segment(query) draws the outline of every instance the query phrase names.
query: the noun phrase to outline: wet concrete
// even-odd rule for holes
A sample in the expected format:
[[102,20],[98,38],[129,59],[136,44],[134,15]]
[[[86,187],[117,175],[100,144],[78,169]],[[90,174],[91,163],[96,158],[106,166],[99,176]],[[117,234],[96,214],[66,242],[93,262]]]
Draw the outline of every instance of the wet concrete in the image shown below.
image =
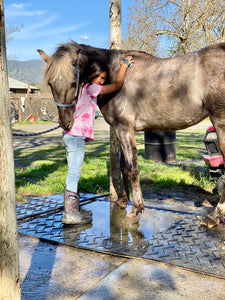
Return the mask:
[[224,299],[225,287],[225,280],[187,270],[158,262],[139,259],[131,259],[102,254],[86,250],[78,249],[62,245],[56,245],[33,238],[19,235],[20,263],[20,270],[22,294],[22,300],[37,300],[52,299],[56,300],[89,299],[153,299],[192,299],[220,300]]
[[113,271],[109,275],[79,298],[83,300],[88,299],[168,299],[219,299],[224,299],[225,284],[221,281],[218,281],[214,278],[204,276],[183,270],[176,269],[169,266],[152,262],[140,261],[132,259],[124,263],[118,268]]
[[30,300],[59,299],[75,299],[97,284],[101,279],[105,277],[113,270],[117,269],[127,259],[114,257],[106,255],[101,255],[90,251],[80,250],[62,245],[56,245],[30,237],[20,236],[19,235],[20,261],[20,270],[22,294],[22,299]]

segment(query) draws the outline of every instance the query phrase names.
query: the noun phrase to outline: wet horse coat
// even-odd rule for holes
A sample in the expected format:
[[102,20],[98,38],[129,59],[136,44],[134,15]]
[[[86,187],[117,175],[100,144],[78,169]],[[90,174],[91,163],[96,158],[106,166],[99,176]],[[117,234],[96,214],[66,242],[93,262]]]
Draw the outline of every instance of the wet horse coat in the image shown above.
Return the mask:
[[[114,128],[122,149],[128,174],[132,184],[133,206],[129,216],[134,220],[138,221],[138,216],[145,208],[139,181],[138,157],[135,136],[135,131],[152,130],[160,130],[171,131],[183,129],[198,123],[208,116],[216,129],[222,153],[225,154],[225,43],[211,45],[198,51],[185,55],[167,59],[158,58],[144,52],[136,51],[110,50],[95,48],[85,45],[72,42],[58,46],[58,48],[51,58],[43,50],[38,50],[41,56],[47,63],[45,78],[51,88],[55,102],[69,104],[74,101],[78,79],[77,66],[80,71],[80,84],[83,80],[89,61],[95,59],[100,59],[108,65],[110,72],[110,82],[115,79],[119,70],[120,62],[126,55],[132,55],[135,59],[135,64],[127,72],[123,87],[117,92],[99,97],[98,103],[105,120]],[[73,106],[69,107],[58,107],[59,121],[62,128],[67,129],[72,126],[73,116]],[[225,193],[223,192],[215,211],[208,219],[215,224],[219,222],[219,217],[225,214]],[[125,206],[128,200],[124,190],[117,202],[120,206]]]

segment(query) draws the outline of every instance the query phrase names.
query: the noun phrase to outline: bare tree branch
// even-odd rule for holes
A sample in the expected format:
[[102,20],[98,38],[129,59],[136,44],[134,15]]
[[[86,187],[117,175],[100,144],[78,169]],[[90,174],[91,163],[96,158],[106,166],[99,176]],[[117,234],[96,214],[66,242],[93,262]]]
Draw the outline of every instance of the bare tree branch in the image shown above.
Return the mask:
[[11,26],[5,27],[6,41],[7,42],[9,42],[13,40],[14,38],[13,36],[9,36],[12,34],[16,32],[20,32],[20,31],[23,27],[23,25],[19,26]]
[[127,39],[126,43],[127,47],[148,51],[154,54],[160,54],[158,49],[162,49],[161,42],[163,37],[163,45],[165,50],[165,41],[167,41],[168,47],[168,51],[162,55],[183,54],[203,47],[209,44],[220,42],[225,40],[225,4],[224,0],[138,0],[133,0],[128,18],[127,35]]

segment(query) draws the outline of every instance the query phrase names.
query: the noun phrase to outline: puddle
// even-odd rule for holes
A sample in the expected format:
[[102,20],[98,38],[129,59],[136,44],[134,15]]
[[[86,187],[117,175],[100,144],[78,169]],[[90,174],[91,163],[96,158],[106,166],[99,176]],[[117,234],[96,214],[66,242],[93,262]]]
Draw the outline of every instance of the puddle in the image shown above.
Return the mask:
[[64,225],[61,223],[63,210],[53,211],[49,214],[38,216],[36,211],[40,212],[40,207],[43,206],[43,212],[48,211],[49,208],[56,208],[62,206],[63,202],[62,195],[55,195],[49,197],[43,198],[43,200],[35,198],[30,201],[25,203],[20,206],[20,213],[18,210],[19,220],[23,219],[21,215],[21,211],[27,217],[28,213],[36,217],[17,223],[19,232],[44,238],[75,246],[79,246],[91,248],[96,247],[102,250],[107,250],[114,245],[121,247],[127,246],[132,247],[138,244],[142,244],[151,239],[153,235],[163,231],[184,218],[184,214],[176,213],[169,211],[162,211],[158,209],[150,209],[146,207],[145,211],[141,216],[139,223],[135,224],[128,224],[126,217],[132,208],[132,204],[128,204],[127,209],[120,209],[114,202],[98,199],[87,204],[85,202],[89,196],[82,197],[85,209],[91,210],[93,219],[91,224],[82,226],[74,225]]
[[84,206],[93,212],[93,217],[92,228],[86,230],[91,233],[99,232],[106,237],[112,239],[116,242],[134,242],[138,239],[146,240],[151,239],[153,235],[170,227],[173,223],[178,221],[182,219],[184,215],[178,215],[170,212],[166,212],[162,213],[162,211],[151,209],[145,209],[145,212],[141,216],[140,220],[138,224],[132,224],[127,223],[126,219],[126,215],[128,215],[132,207],[129,203],[126,209],[121,209],[115,204],[111,202],[105,201],[98,201]]

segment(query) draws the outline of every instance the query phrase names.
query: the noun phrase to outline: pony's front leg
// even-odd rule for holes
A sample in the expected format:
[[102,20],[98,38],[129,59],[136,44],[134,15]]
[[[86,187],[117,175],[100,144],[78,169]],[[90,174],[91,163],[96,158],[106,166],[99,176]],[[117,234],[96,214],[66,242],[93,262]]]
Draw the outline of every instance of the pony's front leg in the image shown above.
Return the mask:
[[133,206],[131,211],[128,216],[128,217],[132,223],[137,223],[139,220],[139,214],[143,212],[145,207],[140,185],[139,178],[138,156],[136,144],[135,134],[135,130],[130,128],[125,130],[126,129],[121,130],[121,127],[120,130],[116,130],[116,133],[119,140],[120,141],[126,165],[126,169],[128,173],[128,175],[131,181],[133,198]]
[[126,162],[123,153],[123,151],[121,151],[121,157],[120,164],[122,176],[122,188],[118,196],[118,198],[116,202],[118,206],[119,206],[122,208],[126,208],[127,204],[129,200],[129,190],[128,185],[129,187],[128,176],[128,172],[126,166]]
[[[110,196],[112,200],[113,200],[117,199],[116,203],[122,208],[126,208],[127,204],[129,200],[128,177],[128,175],[126,171],[126,167],[124,157],[119,141],[115,135],[111,135],[111,138],[112,142],[111,147],[115,146],[115,150],[113,147],[110,154],[110,156],[111,178],[114,189],[114,191]],[[122,174],[122,186],[121,183],[121,172]],[[121,151],[117,152],[119,148],[120,150]]]

